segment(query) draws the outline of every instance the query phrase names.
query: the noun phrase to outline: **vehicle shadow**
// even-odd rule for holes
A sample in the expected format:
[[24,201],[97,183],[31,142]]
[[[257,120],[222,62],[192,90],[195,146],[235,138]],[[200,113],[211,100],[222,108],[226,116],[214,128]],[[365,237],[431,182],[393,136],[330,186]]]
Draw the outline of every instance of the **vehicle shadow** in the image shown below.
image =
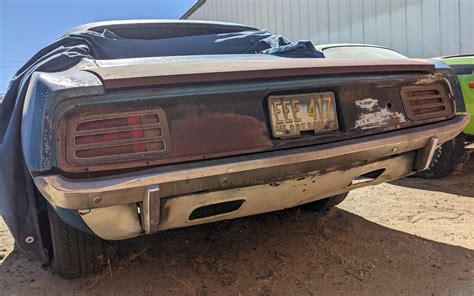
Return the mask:
[[72,281],[64,280],[53,274],[49,268],[42,269],[40,265],[19,252],[14,252],[6,258],[0,268],[0,292],[7,294],[35,295],[48,294],[73,294],[93,295],[97,294],[170,295],[238,295],[342,294],[356,293],[373,294],[468,294],[474,290],[474,250],[431,241],[378,225],[346,211],[337,208],[324,215],[293,209],[229,221],[163,232],[159,235],[118,242],[111,247],[115,255],[107,260],[104,272],[91,278]]
[[469,197],[474,197],[474,149],[469,149],[467,154],[471,156],[461,165],[457,169],[453,174],[443,178],[435,180],[427,180],[413,177],[401,179],[389,182],[390,184],[417,189],[442,192]]

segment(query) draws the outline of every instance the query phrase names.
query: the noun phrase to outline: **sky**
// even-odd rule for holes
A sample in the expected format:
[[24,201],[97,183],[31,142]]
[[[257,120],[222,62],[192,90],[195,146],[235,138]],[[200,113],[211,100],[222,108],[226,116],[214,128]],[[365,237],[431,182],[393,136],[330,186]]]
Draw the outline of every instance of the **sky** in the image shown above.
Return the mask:
[[127,19],[177,19],[190,7],[194,4],[197,0],[0,0],[0,94],[5,93],[10,79],[23,64],[39,50],[53,41],[71,28],[85,23],[108,20]]

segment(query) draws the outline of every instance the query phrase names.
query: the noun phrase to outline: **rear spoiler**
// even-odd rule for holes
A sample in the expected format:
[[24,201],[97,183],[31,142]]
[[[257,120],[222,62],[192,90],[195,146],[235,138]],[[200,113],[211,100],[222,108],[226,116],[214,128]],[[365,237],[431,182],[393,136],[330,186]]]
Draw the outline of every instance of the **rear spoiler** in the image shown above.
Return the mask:
[[331,59],[309,58],[294,59],[290,58],[269,58],[271,59],[228,60],[224,59],[201,61],[179,61],[172,63],[143,63],[143,58],[140,63],[134,63],[134,59],[109,61],[101,66],[101,62],[96,60],[98,67],[85,69],[101,78],[105,88],[109,90],[123,88],[190,83],[246,80],[253,79],[287,77],[294,77],[364,73],[379,73],[412,72],[435,73],[435,65],[411,60],[377,60]]

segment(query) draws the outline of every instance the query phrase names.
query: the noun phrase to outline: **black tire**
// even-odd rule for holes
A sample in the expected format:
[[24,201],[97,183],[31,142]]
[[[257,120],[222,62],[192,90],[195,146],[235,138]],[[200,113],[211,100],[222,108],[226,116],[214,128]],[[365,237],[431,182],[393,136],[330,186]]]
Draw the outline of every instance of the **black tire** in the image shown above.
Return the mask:
[[330,210],[332,208],[343,202],[348,195],[348,193],[345,193],[333,196],[323,199],[301,205],[301,207],[305,210],[307,210],[317,212],[326,212]]
[[447,176],[453,172],[459,163],[462,158],[464,152],[465,144],[465,138],[462,133],[455,138],[447,142],[442,145],[436,150],[431,163],[428,169],[415,174],[415,178],[416,177],[427,179],[438,179]]
[[70,226],[61,220],[53,209],[48,206],[48,214],[49,218],[53,258],[52,263],[53,270],[63,278],[70,279],[94,275],[102,270],[105,256],[106,242],[100,238],[86,234]]

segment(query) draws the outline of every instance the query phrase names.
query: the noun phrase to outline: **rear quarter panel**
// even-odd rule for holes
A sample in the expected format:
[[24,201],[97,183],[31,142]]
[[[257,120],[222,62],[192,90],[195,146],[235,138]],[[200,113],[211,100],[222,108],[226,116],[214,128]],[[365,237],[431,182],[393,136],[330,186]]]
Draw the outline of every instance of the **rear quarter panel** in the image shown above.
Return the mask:
[[26,163],[30,171],[34,172],[47,171],[51,169],[56,158],[54,127],[56,120],[54,114],[59,105],[76,97],[83,97],[103,95],[104,91],[101,81],[93,74],[83,71],[72,71],[52,73],[44,73],[40,72],[34,73],[30,81],[25,99],[23,110],[23,116],[21,132],[23,152]]

